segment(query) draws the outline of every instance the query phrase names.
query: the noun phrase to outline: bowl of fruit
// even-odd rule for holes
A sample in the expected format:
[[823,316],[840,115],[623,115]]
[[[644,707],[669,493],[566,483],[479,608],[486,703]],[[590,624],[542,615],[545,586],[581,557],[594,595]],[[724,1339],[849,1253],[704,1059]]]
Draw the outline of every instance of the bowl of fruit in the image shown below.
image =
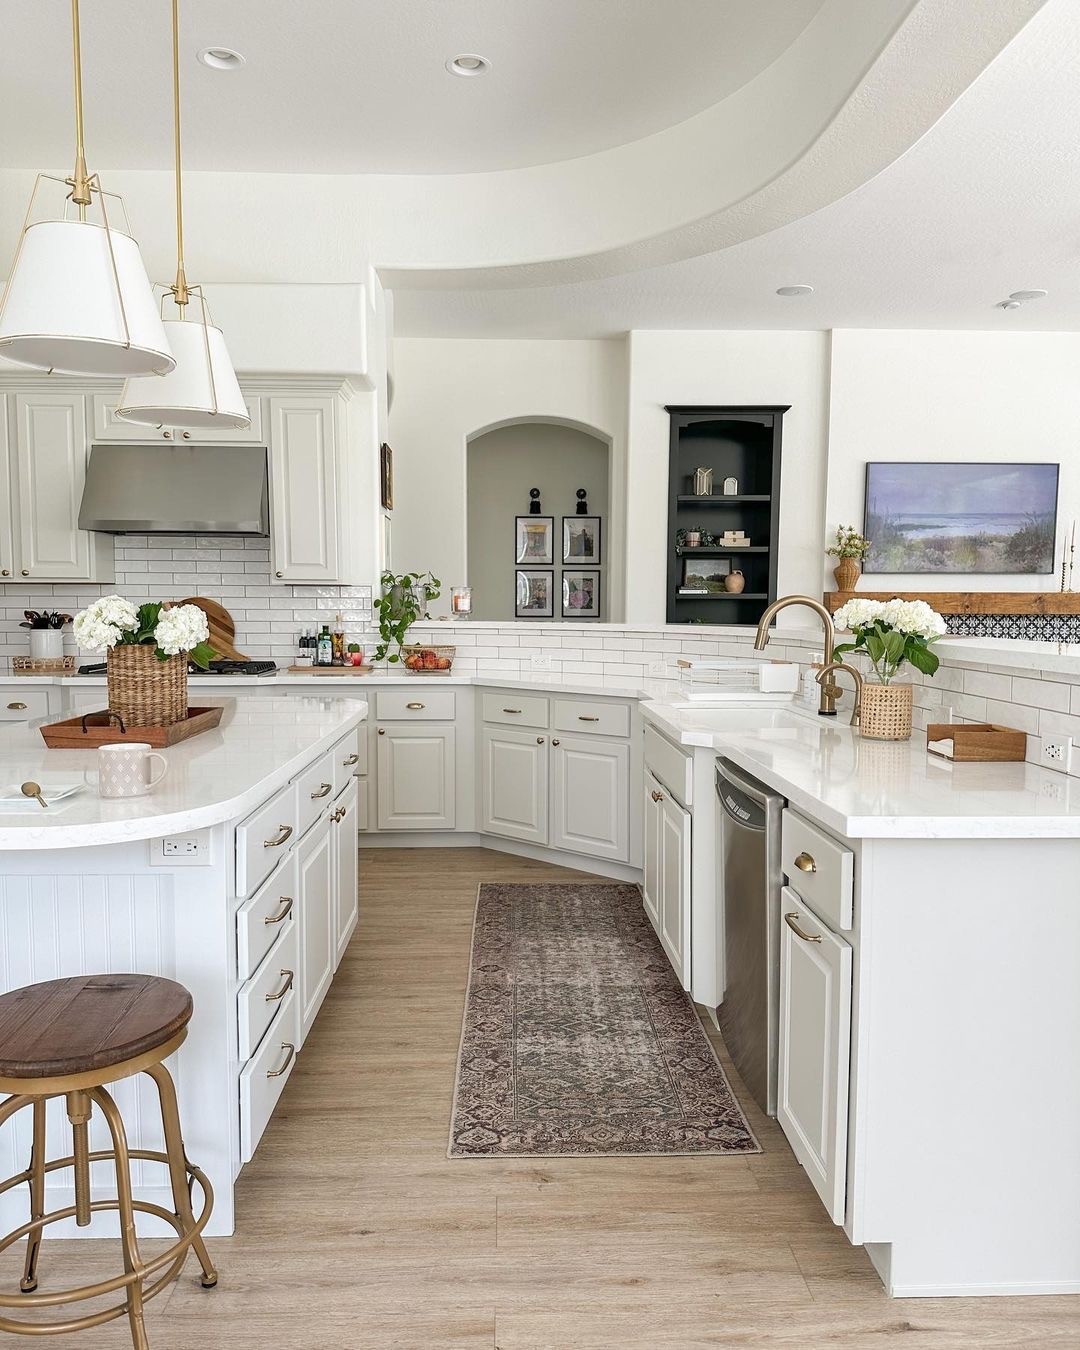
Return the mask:
[[401,657],[404,667],[412,673],[428,675],[445,675],[451,673],[456,647],[447,645],[429,645],[417,644],[401,646]]

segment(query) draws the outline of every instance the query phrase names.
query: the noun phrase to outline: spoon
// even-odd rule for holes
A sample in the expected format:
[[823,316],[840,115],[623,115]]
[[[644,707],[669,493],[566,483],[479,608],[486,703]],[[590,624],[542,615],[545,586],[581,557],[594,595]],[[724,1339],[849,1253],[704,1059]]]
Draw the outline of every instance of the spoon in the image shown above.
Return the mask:
[[26,781],[21,786],[21,792],[27,797],[36,799],[43,808],[47,808],[48,804],[42,794],[41,786],[36,782],[32,781]]

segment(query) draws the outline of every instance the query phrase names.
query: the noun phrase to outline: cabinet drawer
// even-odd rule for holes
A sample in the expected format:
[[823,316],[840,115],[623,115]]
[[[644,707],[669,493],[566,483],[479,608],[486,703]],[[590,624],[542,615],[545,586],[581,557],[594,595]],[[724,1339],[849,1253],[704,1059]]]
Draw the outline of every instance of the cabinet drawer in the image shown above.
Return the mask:
[[295,782],[279,792],[238,826],[236,832],[236,885],[238,898],[245,898],[253,893],[276,866],[298,833],[297,788]]
[[628,705],[589,700],[577,700],[555,699],[553,710],[553,729],[561,731],[622,737],[628,737],[630,728],[630,711]]
[[789,808],[784,810],[782,828],[782,869],[790,884],[821,919],[832,927],[848,931],[852,926],[853,853]]
[[331,752],[331,762],[333,773],[333,795],[336,799],[353,780],[354,776],[367,774],[367,736],[366,725],[361,725],[335,746]]
[[255,1055],[247,1064],[239,1076],[241,1142],[241,1162],[247,1163],[253,1155],[285,1085],[295,1065],[297,1036],[296,1027],[296,993],[292,989],[282,1001]]
[[334,751],[327,751],[295,780],[298,798],[298,834],[303,835],[315,823],[334,794]]
[[295,915],[298,883],[296,853],[292,851],[279,868],[250,899],[243,904],[237,914],[237,953],[238,979],[243,982],[256,970],[286,923]]
[[539,697],[523,696],[512,690],[505,693],[483,693],[483,721],[490,724],[501,724],[540,728],[548,728],[548,699]]
[[646,769],[686,807],[692,806],[693,761],[691,756],[685,753],[664,738],[651,725],[646,725],[644,732],[644,756]]
[[288,995],[295,982],[297,970],[297,921],[291,917],[285,923],[276,941],[257,972],[243,986],[237,995],[238,1013],[239,1060],[244,1061],[255,1052],[274,1016],[278,1006]]
[[48,696],[45,690],[9,690],[0,691],[0,721],[19,721],[45,717],[48,713]]
[[414,690],[379,690],[376,694],[377,719],[382,720],[438,720],[449,721],[455,718],[455,693],[451,690],[435,690],[419,687]]

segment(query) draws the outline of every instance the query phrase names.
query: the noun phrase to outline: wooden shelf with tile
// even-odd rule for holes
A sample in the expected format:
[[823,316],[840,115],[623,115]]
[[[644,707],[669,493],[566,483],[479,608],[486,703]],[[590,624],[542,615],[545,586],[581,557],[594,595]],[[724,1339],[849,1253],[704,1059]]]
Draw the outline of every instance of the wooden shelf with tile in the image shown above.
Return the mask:
[[907,601],[923,600],[941,614],[996,615],[1080,615],[1080,592],[1029,592],[869,591],[827,591],[822,598],[826,607],[832,614],[851,599],[887,601],[896,598]]

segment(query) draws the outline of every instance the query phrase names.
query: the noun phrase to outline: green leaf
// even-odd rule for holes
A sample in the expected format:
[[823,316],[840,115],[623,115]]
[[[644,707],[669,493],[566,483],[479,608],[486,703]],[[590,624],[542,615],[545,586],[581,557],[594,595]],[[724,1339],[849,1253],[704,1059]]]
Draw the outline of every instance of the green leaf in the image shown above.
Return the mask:
[[885,637],[884,642],[886,658],[890,665],[897,666],[903,661],[907,639],[905,634],[890,630]]
[[137,612],[137,621],[138,625],[134,635],[134,640],[137,644],[154,640],[154,635],[162,607],[161,602],[148,602],[139,606]]
[[201,642],[187,653],[188,659],[201,669],[207,670],[211,661],[218,655],[208,642]]
[[886,653],[885,643],[881,635],[876,631],[866,631],[866,649],[872,662],[876,665],[885,657]]
[[933,676],[939,668],[940,661],[937,655],[927,647],[920,645],[914,645],[908,653],[908,659],[915,668],[923,674]]

